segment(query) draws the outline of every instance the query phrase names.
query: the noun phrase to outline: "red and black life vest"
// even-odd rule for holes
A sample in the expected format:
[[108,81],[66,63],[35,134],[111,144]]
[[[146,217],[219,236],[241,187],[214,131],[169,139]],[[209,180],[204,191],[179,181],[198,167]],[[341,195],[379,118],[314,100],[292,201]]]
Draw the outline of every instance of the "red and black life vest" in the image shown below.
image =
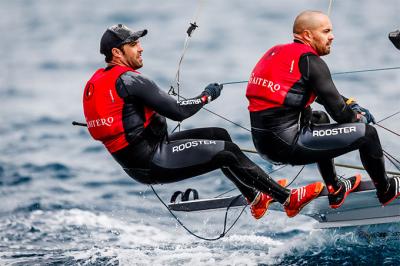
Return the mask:
[[[139,73],[131,68],[122,66],[115,66],[108,70],[102,68],[97,70],[87,83],[84,91],[83,100],[83,109],[89,132],[93,138],[102,142],[111,153],[115,152],[125,147],[129,144],[125,136],[125,132],[123,124],[123,111],[124,101],[117,93],[115,84],[117,79],[124,73],[128,71]],[[146,106],[144,111],[145,117],[144,128],[148,125],[152,116],[155,112]]]
[[266,110],[271,108],[287,106],[294,107],[307,107],[315,100],[316,96],[312,91],[303,87],[302,80],[302,75],[299,70],[299,63],[300,57],[304,54],[309,53],[318,54],[310,46],[300,43],[294,43],[279,45],[273,47],[266,52],[256,65],[252,72],[248,82],[246,96],[249,100],[249,104],[248,108],[250,112]]

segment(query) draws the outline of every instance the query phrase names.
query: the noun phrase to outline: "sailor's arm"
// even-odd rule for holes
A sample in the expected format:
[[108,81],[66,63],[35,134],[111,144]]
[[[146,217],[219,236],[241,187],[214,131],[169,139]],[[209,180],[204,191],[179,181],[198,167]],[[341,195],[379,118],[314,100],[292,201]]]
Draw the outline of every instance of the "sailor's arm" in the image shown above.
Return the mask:
[[330,115],[336,122],[341,123],[355,122],[358,121],[357,113],[350,108],[346,103],[343,96],[339,94],[339,93],[333,82],[329,68],[322,59],[315,55],[308,54],[300,59],[300,70],[310,86],[317,95],[318,103],[322,104]]
[[190,99],[178,101],[159,88],[153,81],[142,75],[130,71],[124,73],[117,81],[117,87],[123,88],[120,92],[122,98],[133,97],[140,100],[144,105],[149,107],[161,115],[176,121],[181,121],[191,116],[200,110],[206,102],[206,100],[202,99],[202,95]]

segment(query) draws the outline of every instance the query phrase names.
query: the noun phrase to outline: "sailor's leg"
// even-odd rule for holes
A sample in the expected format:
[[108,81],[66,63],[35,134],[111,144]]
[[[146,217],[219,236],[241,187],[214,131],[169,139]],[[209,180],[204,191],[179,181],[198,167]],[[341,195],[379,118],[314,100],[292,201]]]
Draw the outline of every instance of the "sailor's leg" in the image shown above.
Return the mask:
[[188,139],[182,140],[172,141],[168,143],[163,143],[156,152],[151,164],[151,175],[155,183],[167,183],[182,180],[194,176],[206,173],[219,168],[228,167],[232,174],[228,176],[233,182],[237,186],[247,199],[254,200],[254,190],[258,190],[270,194],[273,198],[282,203],[288,198],[289,191],[278,184],[241,152],[238,146],[231,142],[220,141],[216,140],[202,140]]
[[244,195],[249,202],[252,202],[256,197],[259,192],[260,191],[253,186],[249,186],[246,184],[240,181],[240,180],[229,167],[222,167],[221,170],[224,174],[227,177],[232,181],[239,190],[240,191],[242,195]]
[[328,189],[331,188],[335,191],[336,191],[340,188],[340,184],[337,175],[336,170],[334,164],[334,160],[332,159],[326,159],[317,162],[318,169]]
[[[377,187],[378,192],[388,187],[388,178],[385,171],[382,149],[377,132],[372,126],[359,123],[351,123],[347,124],[316,125],[312,128],[307,128],[300,134],[293,157],[292,159],[300,163],[322,162],[321,160],[331,159],[351,151],[359,149],[362,162],[366,170]],[[329,167],[327,163],[325,166],[329,172]]]
[[323,111],[312,111],[311,119],[311,123],[314,124],[328,124],[330,123],[330,119],[328,115]]
[[373,181],[376,187],[378,192],[383,193],[386,191],[389,185],[389,181],[386,173],[382,147],[381,146],[377,131],[373,126],[366,125],[365,137],[362,144],[360,146],[360,157],[363,165]]
[[[220,140],[229,142],[233,142],[228,132],[224,128],[214,127],[208,127],[206,128],[199,128],[191,129],[173,133],[168,137],[169,141],[172,141],[186,139],[201,139],[205,137],[210,140]],[[221,170],[225,176],[229,178],[236,186],[242,194],[246,196],[249,199],[253,199],[257,196],[258,191],[253,188],[248,187],[243,185],[233,174],[227,167],[222,167]]]
[[[327,159],[319,161],[317,163],[318,168],[321,175],[325,183],[328,188],[333,188],[335,192],[336,191],[340,188],[339,181],[337,177],[337,175],[334,163],[334,159],[333,158],[331,159]],[[331,123],[329,117],[325,112],[321,111],[313,111],[312,114],[311,119],[311,123],[315,125],[327,124]]]
[[217,155],[217,160],[224,160],[228,167],[232,173],[239,181],[247,186],[252,187],[265,193],[272,196],[275,200],[283,204],[287,199],[291,191],[281,186],[276,182],[257,165],[248,158],[240,149],[237,145],[231,142],[227,142],[225,146],[225,150]]

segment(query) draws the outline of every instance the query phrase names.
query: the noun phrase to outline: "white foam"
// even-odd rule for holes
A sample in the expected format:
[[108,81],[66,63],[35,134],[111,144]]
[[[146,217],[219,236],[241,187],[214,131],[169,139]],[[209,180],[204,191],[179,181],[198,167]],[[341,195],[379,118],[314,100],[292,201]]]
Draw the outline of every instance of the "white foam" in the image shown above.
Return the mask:
[[258,263],[275,262],[280,258],[280,253],[287,248],[286,240],[275,240],[269,236],[249,235],[249,231],[242,235],[233,233],[218,241],[212,242],[200,241],[189,235],[180,228],[164,226],[159,224],[155,225],[138,220],[124,220],[119,217],[111,216],[105,213],[98,213],[86,210],[73,209],[69,210],[39,211],[32,212],[26,224],[38,223],[37,227],[42,231],[48,231],[50,236],[64,232],[68,235],[73,235],[73,230],[81,230],[85,233],[76,235],[76,240],[72,243],[58,243],[57,246],[66,250],[64,256],[72,256],[76,260],[83,260],[89,263],[94,263],[98,260],[107,258],[111,261],[117,261],[123,265],[140,264],[146,265],[150,263],[157,265],[185,264],[202,265],[250,265]]

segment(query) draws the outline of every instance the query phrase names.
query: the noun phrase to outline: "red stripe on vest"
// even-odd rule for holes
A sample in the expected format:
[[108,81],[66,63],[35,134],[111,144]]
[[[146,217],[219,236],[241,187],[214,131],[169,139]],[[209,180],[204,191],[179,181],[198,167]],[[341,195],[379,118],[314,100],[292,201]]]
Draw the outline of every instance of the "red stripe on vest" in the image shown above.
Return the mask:
[[[128,71],[138,72],[129,67],[115,66],[106,72],[103,68],[96,71],[95,73],[87,83],[84,91],[83,100],[83,109],[89,132],[93,138],[102,142],[111,153],[119,150],[125,147],[129,144],[125,137],[125,133],[123,125],[123,121],[122,117],[124,102],[118,94],[115,87],[116,81],[122,74]],[[145,119],[144,127],[148,125],[151,117],[155,112],[149,108],[145,108]]]
[[[317,54],[310,46],[299,43],[290,43],[292,44],[277,45],[268,50],[258,62],[253,70],[249,79],[246,94],[249,101],[248,110],[252,112],[264,110],[276,107],[280,107],[284,106],[285,99],[293,85],[301,79],[301,74],[299,70],[299,61],[302,54],[311,53]],[[312,93],[306,104],[308,107],[315,99],[315,95]]]

